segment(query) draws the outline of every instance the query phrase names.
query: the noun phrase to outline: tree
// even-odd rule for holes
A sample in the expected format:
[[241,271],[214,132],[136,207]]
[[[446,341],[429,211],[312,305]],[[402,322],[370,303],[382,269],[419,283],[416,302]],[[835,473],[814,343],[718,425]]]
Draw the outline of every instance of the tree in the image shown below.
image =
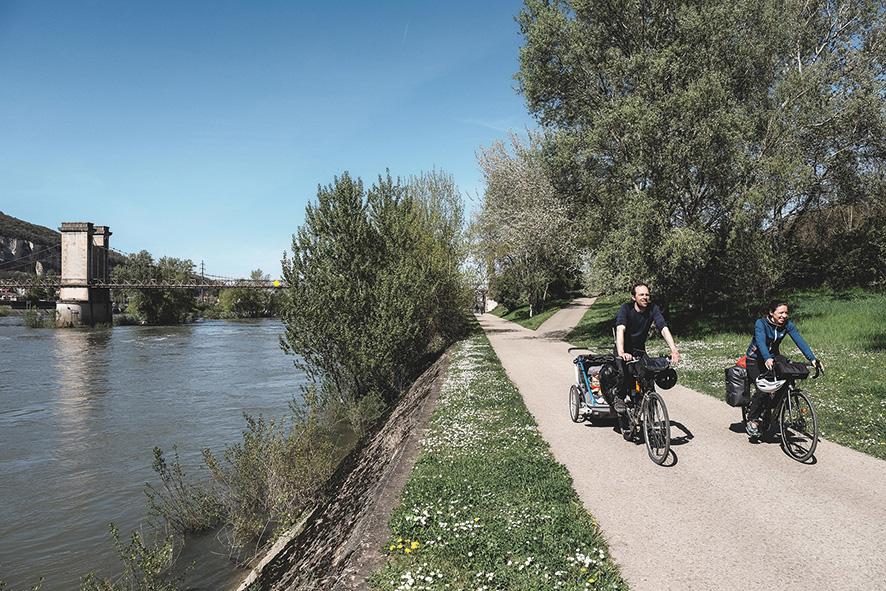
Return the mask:
[[[126,289],[127,312],[148,324],[174,324],[188,321],[195,306],[194,290],[184,289]],[[155,264],[151,254],[144,250],[127,258],[126,262],[116,266],[112,272],[113,281],[118,283],[177,282],[186,282],[193,279],[194,265],[192,261],[168,257],[163,257]]]
[[[247,287],[234,287],[221,290],[218,303],[223,318],[266,318],[276,314],[276,298],[273,292],[265,289],[258,289]],[[251,271],[250,281],[269,281],[271,277],[259,269]]]
[[313,378],[343,397],[358,400],[372,394],[391,399],[405,386],[419,368],[425,355],[444,346],[463,325],[464,312],[469,304],[459,271],[461,252],[461,208],[452,178],[437,172],[423,175],[405,185],[387,175],[366,191],[361,180],[344,173],[327,186],[318,188],[316,203],[307,205],[304,224],[293,237],[291,257],[285,256],[282,263],[287,286],[282,303],[285,332],[282,342],[285,351],[300,356],[298,363]]
[[548,131],[545,155],[554,185],[569,203],[606,224],[593,251],[592,276],[603,288],[624,289],[626,276],[651,280],[664,295],[701,305],[747,295],[749,287],[759,293],[780,283],[780,261],[801,213],[848,201],[870,201],[884,191],[884,176],[884,13],[879,3],[865,0],[807,2],[765,0],[601,3],[592,0],[556,1],[528,0],[519,18],[525,40],[518,79],[530,109]]
[[500,141],[480,151],[478,159],[486,181],[484,199],[477,223],[481,250],[492,269],[493,297],[511,308],[519,302],[528,303],[531,316],[544,304],[552,283],[575,272],[577,228],[570,218],[567,206],[557,194],[544,169],[537,138],[530,138],[530,145],[525,145],[515,136],[511,137],[511,151]]

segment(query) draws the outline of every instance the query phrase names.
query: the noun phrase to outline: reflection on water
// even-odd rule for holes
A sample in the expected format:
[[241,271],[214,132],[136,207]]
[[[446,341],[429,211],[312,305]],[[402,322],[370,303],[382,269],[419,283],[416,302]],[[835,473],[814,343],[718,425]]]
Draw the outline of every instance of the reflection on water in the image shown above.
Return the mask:
[[112,330],[65,330],[53,332],[53,345],[54,363],[59,385],[57,392],[58,412],[61,433],[68,434],[60,441],[60,445],[66,445],[71,441],[77,441],[88,427],[88,415],[96,416],[96,406],[101,405],[101,399],[108,394],[107,365],[107,346]]
[[[220,449],[238,439],[244,426],[242,413],[282,416],[304,380],[278,346],[282,326],[278,321],[210,322],[178,327],[120,327],[91,330],[26,329],[17,319],[1,318],[0,323],[0,504],[0,578],[19,590],[45,576],[44,591],[77,588],[81,576],[93,569],[108,576],[119,569],[106,523],[113,520],[125,535],[145,518],[144,483],[155,479],[150,467],[154,445],[169,449],[176,444],[184,464],[197,476],[205,473],[200,464],[200,448]],[[216,556],[197,574],[202,589],[221,589],[229,583],[233,572]]]

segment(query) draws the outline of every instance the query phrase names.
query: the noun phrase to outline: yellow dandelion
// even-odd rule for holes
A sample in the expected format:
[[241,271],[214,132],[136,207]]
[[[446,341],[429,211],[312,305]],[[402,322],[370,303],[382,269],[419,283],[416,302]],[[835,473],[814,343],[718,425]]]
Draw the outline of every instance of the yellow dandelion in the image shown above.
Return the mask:
[[396,549],[396,545],[395,544],[391,544],[389,548],[390,551],[392,551]]
[[416,549],[420,546],[420,542],[418,541],[412,541],[410,545],[411,547],[411,549]]
[[580,572],[584,573],[588,572],[588,568],[583,566],[580,568]]
[[404,553],[408,554],[412,552],[412,549],[408,547],[404,549]]

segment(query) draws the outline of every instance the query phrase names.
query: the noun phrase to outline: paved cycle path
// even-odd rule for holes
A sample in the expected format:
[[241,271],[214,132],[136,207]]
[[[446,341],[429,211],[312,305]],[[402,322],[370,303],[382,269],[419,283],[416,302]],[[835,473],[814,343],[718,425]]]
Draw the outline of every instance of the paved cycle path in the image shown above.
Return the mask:
[[[511,380],[516,384],[557,460],[567,466],[583,504],[597,519],[631,589],[785,589],[886,589],[886,462],[823,440],[817,445],[815,465],[803,465],[787,457],[777,444],[750,444],[743,432],[737,432],[741,412],[721,401],[679,385],[663,393],[672,423],[672,447],[678,461],[668,468],[652,464],[643,445],[625,442],[611,425],[573,424],[568,416],[567,393],[575,375],[567,343],[550,334],[539,334],[486,313],[478,318]],[[562,325],[554,335],[563,335]]]

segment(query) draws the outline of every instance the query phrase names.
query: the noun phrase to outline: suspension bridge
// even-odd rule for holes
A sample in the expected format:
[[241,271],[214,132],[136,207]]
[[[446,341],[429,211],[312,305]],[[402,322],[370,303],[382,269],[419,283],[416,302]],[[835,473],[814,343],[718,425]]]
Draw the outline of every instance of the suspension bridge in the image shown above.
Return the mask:
[[60,242],[29,253],[0,265],[0,271],[21,267],[25,263],[35,264],[41,258],[60,258],[61,275],[36,275],[0,277],[0,288],[16,290],[38,288],[59,290],[59,299],[56,305],[58,326],[71,326],[90,325],[99,322],[110,322],[112,314],[110,291],[132,289],[150,290],[243,288],[248,289],[278,289],[286,286],[278,280],[228,277],[203,273],[193,273],[182,279],[166,280],[153,278],[119,281],[111,280],[109,263],[111,253],[125,260],[134,256],[109,247],[111,232],[107,226],[97,226],[89,222],[64,222],[59,229],[61,233]]

